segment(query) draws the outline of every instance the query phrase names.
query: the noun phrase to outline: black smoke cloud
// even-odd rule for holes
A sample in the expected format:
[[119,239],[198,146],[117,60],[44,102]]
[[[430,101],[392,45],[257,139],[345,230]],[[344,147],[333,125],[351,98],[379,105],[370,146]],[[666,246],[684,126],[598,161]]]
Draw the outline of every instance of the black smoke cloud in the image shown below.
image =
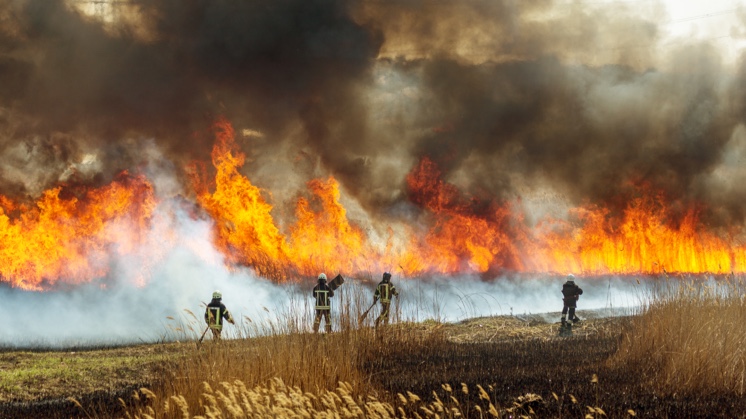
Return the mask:
[[[735,76],[744,69],[733,70],[712,41],[665,40],[665,11],[661,5],[639,15],[624,4],[595,7],[591,5],[554,5],[550,2],[422,2],[370,2],[366,11],[379,22],[386,37],[382,52],[393,71],[414,76],[422,92],[422,102],[412,123],[422,129],[408,138],[413,160],[425,155],[434,160],[449,178],[475,193],[486,191],[497,199],[520,197],[523,185],[552,187],[572,203],[591,202],[621,210],[643,185],[663,194],[680,209],[703,202],[707,205],[706,222],[713,225],[744,221],[739,196],[743,196],[731,182],[714,182],[711,175],[720,168],[742,121],[742,88]],[[542,19],[535,16],[540,11],[548,13]]]
[[[376,33],[351,21],[344,2],[273,1],[132,1],[128,7],[137,11],[137,26],[147,27],[147,36],[140,36],[133,26],[105,26],[61,0],[32,0],[4,3],[1,14],[11,25],[1,34],[0,105],[6,114],[2,146],[7,152],[19,143],[33,143],[35,148],[44,148],[55,135],[76,138],[74,144],[53,143],[66,149],[59,160],[73,160],[86,152],[95,152],[108,172],[104,178],[139,163],[137,144],[126,139],[152,136],[174,160],[208,157],[212,139],[206,133],[217,114],[227,115],[232,121],[249,125],[277,139],[292,121],[302,121],[306,139],[321,154],[341,137],[328,134],[336,129],[347,135],[355,133],[363,114],[355,118],[352,110],[363,107],[352,91],[358,80],[364,79],[376,56],[379,42]],[[48,172],[51,166],[32,167],[43,159],[35,158],[23,168],[29,171]]]
[[241,143],[255,160],[245,170],[261,185],[281,187],[291,172],[300,180],[331,173],[373,215],[406,199],[404,176],[425,155],[437,162],[446,177],[468,191],[506,200],[521,195],[524,187],[552,187],[572,202],[621,203],[630,195],[629,184],[649,184],[679,203],[704,202],[712,206],[711,222],[743,222],[740,205],[731,198],[746,195],[738,183],[713,181],[744,120],[743,66],[734,72],[713,44],[702,41],[661,46],[666,10],[651,2],[643,12],[624,4],[561,4],[546,0],[522,1],[325,1],[131,0],[128,10],[136,17],[123,23],[102,24],[61,0],[21,0],[0,5],[0,156],[6,163],[0,186],[11,194],[32,194],[56,180],[85,153],[94,153],[102,162],[94,180],[106,181],[117,171],[139,165],[138,138],[154,138],[166,157],[178,163],[195,158],[206,159],[211,145],[209,126],[217,114],[227,116],[237,128],[258,129],[264,136]]
[[[540,57],[535,60],[481,65],[476,68],[448,61],[432,60],[422,64],[425,82],[433,87],[436,103],[446,103],[443,113],[450,128],[417,138],[417,154],[430,155],[446,170],[460,169],[469,158],[474,181],[499,193],[506,185],[498,181],[514,173],[521,173],[530,178],[543,177],[570,193],[576,201],[585,198],[595,202],[612,200],[627,181],[646,182],[664,190],[674,198],[682,198],[693,193],[693,180],[715,167],[737,123],[735,114],[726,109],[727,96],[720,85],[722,71],[706,46],[703,51],[688,52],[678,67],[687,69],[683,74],[669,75],[652,70],[640,73],[628,67],[615,65],[596,68],[564,66],[554,57]],[[474,153],[481,155],[474,161]]]

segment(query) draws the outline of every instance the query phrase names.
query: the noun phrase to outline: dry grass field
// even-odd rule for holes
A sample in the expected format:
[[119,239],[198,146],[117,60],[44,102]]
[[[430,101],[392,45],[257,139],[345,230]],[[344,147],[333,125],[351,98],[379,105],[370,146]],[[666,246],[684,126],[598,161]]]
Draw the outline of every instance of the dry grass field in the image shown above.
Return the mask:
[[10,351],[0,354],[3,361],[0,376],[0,417],[96,418],[285,417],[725,417],[746,417],[744,335],[743,328],[746,305],[741,282],[702,283],[690,280],[672,280],[650,295],[638,314],[626,317],[594,318],[592,313],[578,312],[585,320],[576,326],[573,337],[558,337],[558,325],[539,316],[475,318],[456,323],[398,321],[382,331],[344,321],[338,332],[316,335],[304,332],[298,326],[305,318],[285,318],[276,324],[260,326],[244,324],[243,338],[198,344],[191,338],[169,343],[81,351],[29,352]]

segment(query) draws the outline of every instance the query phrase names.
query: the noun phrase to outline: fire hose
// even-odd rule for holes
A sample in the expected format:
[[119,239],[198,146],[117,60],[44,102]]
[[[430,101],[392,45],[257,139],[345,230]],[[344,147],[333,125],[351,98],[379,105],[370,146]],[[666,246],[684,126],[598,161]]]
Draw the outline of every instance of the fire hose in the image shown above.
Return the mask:
[[[198,349],[205,336],[207,332],[210,328],[210,325],[208,321],[208,324],[205,330],[202,334],[199,340],[196,345]],[[207,306],[207,304],[202,301],[202,303],[206,308]],[[210,318],[212,318],[212,316],[210,313]]]
[[369,308],[360,315],[359,319],[359,323],[362,323],[371,309],[374,307],[377,301],[374,300],[374,301]]
[[200,345],[203,340],[206,334],[210,327],[209,325],[208,325],[205,330],[202,334],[198,342],[198,346]]

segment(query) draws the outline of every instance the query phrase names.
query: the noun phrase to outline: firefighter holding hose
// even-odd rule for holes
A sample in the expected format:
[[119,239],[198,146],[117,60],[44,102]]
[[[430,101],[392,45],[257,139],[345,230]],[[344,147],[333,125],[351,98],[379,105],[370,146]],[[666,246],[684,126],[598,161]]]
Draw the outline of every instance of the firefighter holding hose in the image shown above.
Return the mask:
[[207,305],[204,317],[207,324],[212,331],[214,340],[219,340],[220,338],[223,325],[223,318],[231,324],[235,324],[233,317],[222,302],[222,294],[219,290],[213,291],[211,302]]
[[316,313],[313,328],[314,333],[318,333],[318,331],[322,318],[325,320],[325,329],[327,333],[331,333],[332,327],[330,317],[330,300],[334,295],[334,291],[327,283],[327,276],[322,272],[318,277],[318,284],[313,288],[312,295],[315,300],[315,309]]
[[574,274],[568,274],[566,283],[564,283],[562,288],[563,300],[563,305],[561,321],[563,327],[566,327],[568,324],[565,316],[569,314],[569,320],[573,323],[580,321],[580,319],[575,316],[576,305],[580,295],[583,294],[583,290],[574,282],[575,278]]
[[398,292],[395,287],[390,281],[392,275],[388,272],[383,273],[382,281],[378,284],[374,293],[374,305],[380,298],[381,304],[381,312],[375,322],[376,329],[382,320],[385,326],[389,324],[389,317],[390,305],[392,297],[398,297]]

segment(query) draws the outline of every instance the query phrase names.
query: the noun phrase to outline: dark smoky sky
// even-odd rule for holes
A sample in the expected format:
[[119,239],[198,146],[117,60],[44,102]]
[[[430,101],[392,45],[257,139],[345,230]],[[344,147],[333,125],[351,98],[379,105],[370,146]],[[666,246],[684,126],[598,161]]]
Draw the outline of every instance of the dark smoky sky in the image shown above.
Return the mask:
[[331,174],[371,213],[381,213],[406,197],[404,177],[424,155],[432,158],[445,175],[466,191],[510,200],[535,187],[552,187],[572,202],[622,203],[633,185],[648,184],[663,191],[674,201],[708,203],[712,223],[742,223],[746,182],[738,182],[740,162],[726,159],[746,146],[742,125],[746,116],[746,63],[742,58],[731,64],[714,41],[666,42],[666,14],[663,4],[615,2],[395,0],[339,1],[295,0],[254,1],[210,0],[131,0],[115,22],[105,25],[62,0],[0,0],[0,189],[8,195],[34,195],[62,178],[89,153],[101,162],[87,175],[92,182],[107,182],[115,172],[142,164],[140,140],[152,139],[177,166],[191,159],[208,159],[212,141],[208,128],[217,115],[225,115],[241,133],[244,128],[260,131],[263,136],[238,139],[252,159],[245,169],[254,182],[273,190],[298,189],[306,179]]

